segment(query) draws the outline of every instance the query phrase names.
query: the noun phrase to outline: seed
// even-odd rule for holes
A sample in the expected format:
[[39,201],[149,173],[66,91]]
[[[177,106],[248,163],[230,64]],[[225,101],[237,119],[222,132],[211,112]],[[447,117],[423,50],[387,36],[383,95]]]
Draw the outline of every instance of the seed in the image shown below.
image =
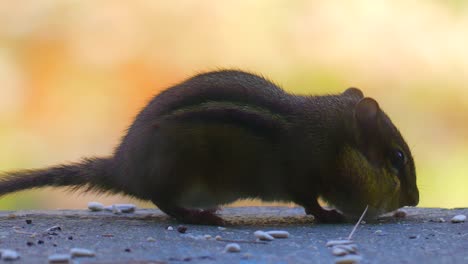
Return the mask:
[[17,251],[7,249],[3,249],[1,250],[0,251],[1,259],[5,261],[10,261],[19,259],[20,257],[19,253],[15,252]]
[[98,202],[89,202],[88,205],[88,209],[92,211],[100,211],[104,210],[104,205]]
[[461,223],[466,221],[466,216],[461,214],[459,215],[454,216],[451,220],[452,223]]
[[73,240],[73,236],[69,236],[68,238],[69,240]]
[[32,246],[35,244],[33,242],[29,241],[25,244],[27,244],[27,246]]
[[204,235],[204,237],[207,241],[208,240],[212,239],[212,236],[208,234]]
[[357,255],[347,255],[336,259],[335,262],[335,264],[352,264],[359,263],[362,259],[363,258]]
[[49,263],[69,263],[71,258],[72,257],[68,254],[52,254],[54,255],[50,255],[48,258]]
[[36,243],[40,244],[44,244],[44,241],[42,240],[38,240],[38,242]]
[[135,212],[136,208],[137,207],[133,204],[112,204],[114,205],[104,207],[104,210],[109,211],[110,211],[116,214],[125,213],[131,213]]
[[60,231],[62,230],[60,226],[53,226],[49,228],[45,231],[49,232]]
[[349,240],[331,240],[327,242],[326,245],[328,247],[339,245],[342,245],[353,244],[353,241]]
[[342,248],[338,247],[333,247],[332,250],[332,254],[336,256],[343,256],[349,253],[348,252],[348,251]]
[[274,237],[263,231],[259,230],[254,232],[255,238],[256,236],[259,240],[270,241],[274,240]]
[[32,224],[32,220],[30,219],[26,219],[25,222],[26,220],[26,224]]
[[178,232],[184,234],[182,233],[186,233],[187,229],[187,227],[185,226],[178,226],[177,229]]
[[91,257],[95,256],[95,252],[91,250],[80,248],[73,248],[69,250],[72,257]]
[[131,252],[131,249],[129,248],[127,248],[123,251],[127,252]]
[[156,242],[156,239],[152,237],[148,237],[147,240],[149,242]]
[[286,231],[275,230],[271,231],[267,231],[266,233],[271,236],[275,238],[288,238],[290,234]]
[[122,212],[116,205],[112,205],[111,207],[112,209],[112,213],[117,214],[121,214]]
[[236,252],[240,252],[241,250],[241,248],[239,244],[235,243],[229,243],[231,244],[227,244],[225,248],[225,252],[229,252],[233,253]]
[[116,207],[123,213],[131,213],[135,212],[136,208],[136,205],[132,204],[115,204]]
[[356,253],[357,251],[357,246],[354,244],[351,244],[347,245],[337,245],[332,248],[339,248],[347,251],[347,253]]

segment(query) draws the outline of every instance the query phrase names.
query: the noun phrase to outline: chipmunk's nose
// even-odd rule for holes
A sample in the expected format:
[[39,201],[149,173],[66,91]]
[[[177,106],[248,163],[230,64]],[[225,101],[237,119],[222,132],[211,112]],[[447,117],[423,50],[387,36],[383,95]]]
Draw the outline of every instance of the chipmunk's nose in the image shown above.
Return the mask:
[[419,202],[419,193],[417,189],[416,192],[413,193],[408,195],[408,199],[407,202],[409,206],[416,206]]
[[400,206],[416,206],[419,202],[419,193],[417,189],[416,190],[416,191],[409,192],[405,192],[401,193],[400,200]]

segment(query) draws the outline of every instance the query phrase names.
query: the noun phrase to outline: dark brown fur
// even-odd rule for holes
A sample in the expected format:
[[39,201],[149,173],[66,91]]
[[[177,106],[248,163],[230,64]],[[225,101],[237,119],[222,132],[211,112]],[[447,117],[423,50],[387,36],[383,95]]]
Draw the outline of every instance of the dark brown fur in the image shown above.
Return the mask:
[[[316,96],[300,96],[289,94],[271,82],[259,76],[239,71],[219,71],[198,75],[166,90],[152,99],[138,115],[112,156],[107,158],[90,158],[78,163],[53,167],[46,169],[22,171],[5,174],[0,180],[0,195],[26,189],[48,186],[65,186],[103,192],[123,193],[145,200],[151,200],[164,212],[184,222],[203,224],[223,224],[222,220],[210,209],[239,198],[259,198],[265,200],[293,201],[305,207],[307,213],[313,214],[321,221],[336,221],[344,219],[337,211],[326,211],[318,205],[317,198],[335,188],[341,182],[331,182],[330,179],[340,178],[340,164],[337,160],[344,146],[350,146],[360,150],[369,160],[373,157],[362,144],[363,134],[369,133],[360,129],[355,117],[355,109],[363,97],[362,91],[352,88],[340,95]],[[376,133],[389,133],[404,149],[406,156],[412,161],[410,152],[399,133],[387,131],[397,130],[388,118],[389,126],[385,131]],[[411,182],[402,187],[414,190],[412,175],[404,176]],[[200,205],[188,210],[185,205],[198,202],[200,196]],[[401,205],[418,203],[408,198]],[[378,156],[381,161],[387,158]],[[352,187],[340,186],[344,189]]]

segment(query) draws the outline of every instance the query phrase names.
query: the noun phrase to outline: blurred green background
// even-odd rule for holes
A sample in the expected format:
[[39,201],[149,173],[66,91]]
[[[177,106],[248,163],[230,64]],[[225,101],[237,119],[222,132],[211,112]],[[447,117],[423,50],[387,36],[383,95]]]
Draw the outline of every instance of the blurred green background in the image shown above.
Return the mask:
[[[248,1],[44,1],[0,1],[0,171],[40,167],[76,160],[84,156],[105,155],[111,153],[135,115],[154,94],[200,71],[234,67],[263,74],[291,91],[307,94],[337,93],[350,86],[360,87],[367,95],[375,98],[398,126],[409,143],[415,157],[421,196],[420,207],[468,207],[468,1],[445,0],[381,1],[368,0],[340,1],[331,0],[291,1],[266,0]],[[0,209],[53,208],[83,208],[89,200],[98,200],[106,203],[134,201],[126,197],[71,194],[61,190],[45,189],[18,193],[0,199]],[[147,203],[138,203],[142,206],[152,206]]]

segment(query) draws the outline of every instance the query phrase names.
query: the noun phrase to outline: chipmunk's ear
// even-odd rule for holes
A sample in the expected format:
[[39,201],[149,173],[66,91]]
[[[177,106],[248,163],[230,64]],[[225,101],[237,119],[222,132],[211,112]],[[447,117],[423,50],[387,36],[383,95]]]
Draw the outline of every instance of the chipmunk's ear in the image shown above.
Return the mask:
[[376,127],[377,125],[379,115],[380,111],[380,108],[378,104],[374,99],[366,97],[366,98],[361,99],[357,104],[355,108],[355,115],[356,119],[360,125],[367,129],[372,129]]
[[360,89],[353,87],[351,87],[347,89],[342,93],[342,95],[352,97],[356,97],[360,99],[362,99],[364,97],[363,93]]

